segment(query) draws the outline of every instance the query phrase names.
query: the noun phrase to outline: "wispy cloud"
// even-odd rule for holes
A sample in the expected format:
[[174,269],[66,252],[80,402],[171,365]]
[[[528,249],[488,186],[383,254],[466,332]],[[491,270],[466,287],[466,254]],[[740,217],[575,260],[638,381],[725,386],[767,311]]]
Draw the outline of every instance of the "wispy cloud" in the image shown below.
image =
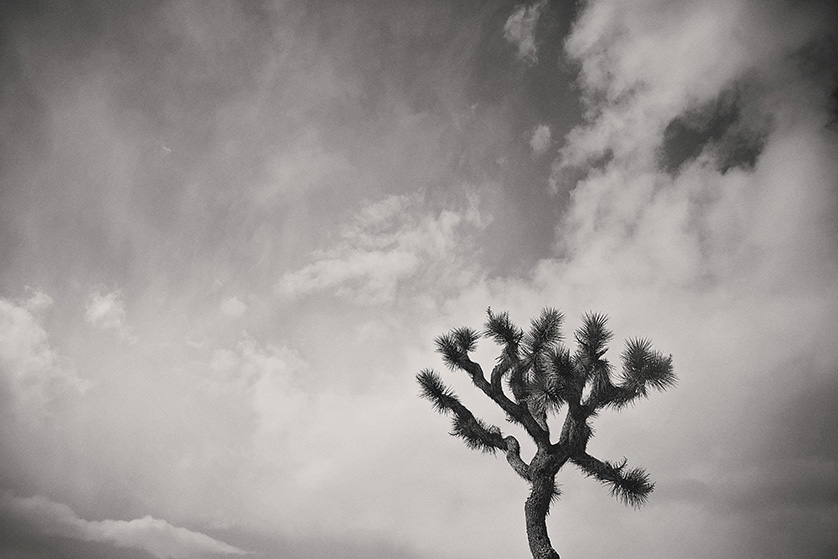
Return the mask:
[[427,276],[429,268],[449,276],[462,270],[462,263],[454,264],[457,257],[465,254],[463,248],[469,244],[469,232],[481,229],[488,221],[477,209],[475,200],[469,199],[467,207],[461,211],[446,209],[436,212],[425,210],[418,196],[392,196],[366,206],[344,230],[341,241],[334,247],[318,252],[314,263],[283,276],[275,287],[282,296],[292,298],[323,291],[358,302],[381,303],[393,300],[401,283],[409,278],[416,282]]
[[95,327],[106,330],[113,330],[123,339],[131,343],[136,343],[137,339],[132,333],[127,323],[125,305],[121,291],[117,290],[103,294],[98,289],[90,293],[85,313],[85,320]]
[[4,494],[0,496],[0,509],[5,517],[25,522],[30,529],[41,533],[88,541],[105,542],[120,548],[130,548],[143,550],[161,559],[187,559],[215,555],[244,555],[245,551],[210,537],[202,533],[175,526],[163,520],[148,516],[127,521],[121,520],[110,520],[92,521],[81,518],[66,504],[55,502],[41,496],[22,498]]
[[547,0],[540,0],[528,6],[524,4],[518,6],[507,20],[504,26],[504,36],[507,41],[516,45],[518,58],[527,63],[531,64],[537,61],[537,49],[535,35],[537,23],[546,4]]

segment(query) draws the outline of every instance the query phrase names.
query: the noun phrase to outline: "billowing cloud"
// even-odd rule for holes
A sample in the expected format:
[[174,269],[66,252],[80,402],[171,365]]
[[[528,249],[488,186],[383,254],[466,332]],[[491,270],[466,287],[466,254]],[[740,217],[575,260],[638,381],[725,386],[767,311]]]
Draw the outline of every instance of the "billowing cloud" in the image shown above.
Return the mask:
[[464,248],[469,244],[469,232],[485,227],[487,219],[479,213],[475,200],[469,198],[467,207],[461,211],[446,209],[433,213],[424,209],[418,196],[399,196],[389,197],[365,206],[344,230],[338,246],[316,253],[316,262],[281,277],[276,287],[278,293],[285,297],[297,297],[312,293],[325,291],[359,302],[382,303],[393,299],[400,284],[409,279],[416,283],[428,278],[430,269],[453,279],[456,285],[465,266],[456,259],[467,254]]
[[[674,356],[682,384],[659,403],[642,403],[632,415],[642,432],[659,434],[672,458],[648,444],[641,445],[666,473],[659,487],[663,502],[650,505],[646,514],[657,517],[680,506],[666,500],[681,491],[709,531],[719,534],[706,554],[770,557],[827,555],[836,549],[835,537],[785,539],[777,535],[783,517],[783,533],[811,534],[810,525],[821,525],[829,534],[838,531],[835,519],[824,524],[828,505],[808,488],[836,473],[834,459],[817,454],[785,458],[792,439],[775,432],[776,407],[800,401],[802,386],[827,383],[838,369],[838,362],[824,333],[838,329],[838,249],[834,227],[838,139],[829,127],[832,78],[815,70],[825,64],[834,17],[824,18],[814,5],[789,10],[780,2],[621,2],[604,0],[587,3],[567,40],[567,52],[579,65],[588,121],[569,133],[554,165],[552,179],[559,192],[570,188],[570,204],[557,231],[559,259],[543,261],[535,277],[536,293],[559,295],[584,311],[587,304],[610,314],[627,337],[640,327]],[[619,440],[608,433],[620,424],[606,416],[598,421],[600,444],[619,450]],[[656,556],[684,555],[671,540]],[[690,134],[672,135],[672,122],[694,127]],[[679,149],[687,155],[671,166],[665,157]],[[719,506],[726,510],[726,524],[713,520]],[[799,502],[781,497],[797,486]],[[736,542],[720,535],[736,525]],[[744,138],[750,143],[742,152],[731,148]],[[625,556],[639,556],[641,551],[623,550]],[[691,146],[671,146],[671,142],[690,142]],[[815,58],[803,64],[804,51]]]
[[[665,128],[675,118],[721,96],[729,89],[742,86],[762,97],[750,98],[751,106],[742,115],[764,123],[770,112],[778,110],[776,94],[793,94],[789,89],[770,92],[767,88],[784,88],[782,77],[794,72],[792,55],[831,31],[831,17],[817,17],[820,8],[786,10],[777,2],[752,2],[740,0],[732,2],[623,3],[606,1],[593,2],[580,14],[566,43],[566,53],[580,64],[579,84],[586,93],[588,124],[574,129],[568,136],[554,167],[553,182],[560,182],[573,176],[568,170],[606,159],[637,158],[639,164],[653,167]],[[741,33],[743,26],[751,31]]]
[[551,130],[549,126],[550,125],[542,124],[535,128],[529,142],[534,154],[537,156],[544,154],[550,146],[551,142]]
[[506,40],[517,46],[517,56],[526,63],[534,63],[537,59],[537,48],[535,38],[536,27],[542,11],[547,4],[547,0],[540,0],[530,5],[520,4],[509,17],[504,26],[504,36]]
[[[645,274],[672,281],[720,281],[722,275],[757,272],[755,257],[767,267],[766,273],[793,273],[806,257],[806,264],[819,268],[832,260],[828,219],[822,203],[831,203],[834,165],[828,156],[836,141],[824,127],[826,91],[815,81],[809,81],[794,57],[800,49],[818,39],[829,30],[813,11],[785,12],[769,2],[763,10],[745,3],[725,3],[722,11],[716,3],[649,4],[644,11],[620,2],[594,2],[582,13],[567,43],[568,52],[582,64],[581,84],[589,94],[589,122],[571,131],[554,167],[554,183],[576,176],[573,167],[595,164],[571,193],[572,205],[559,232],[563,245],[574,254],[574,267],[590,271],[603,264],[618,268],[622,274],[640,279]],[[661,158],[667,126],[676,118],[740,86],[744,88],[736,111],[742,115],[738,128],[756,125],[764,136],[763,122],[772,123],[754,167],[719,161],[718,141],[708,137],[703,152],[673,176],[662,169]],[[780,270],[770,263],[779,257],[799,264]],[[805,229],[787,225],[804,217]]]
[[131,332],[126,320],[126,313],[124,300],[121,291],[117,290],[104,294],[95,289],[89,296],[85,314],[85,320],[95,327],[106,330],[114,330],[121,338],[134,344],[137,340]]
[[29,298],[23,301],[23,306],[32,313],[37,313],[45,310],[52,306],[54,302],[53,298],[49,295],[45,293],[27,286],[25,291],[30,295]]
[[148,516],[127,521],[121,520],[110,520],[92,521],[81,518],[66,504],[54,502],[42,496],[22,498],[4,494],[0,496],[0,509],[4,518],[11,518],[26,525],[28,529],[41,533],[88,541],[105,542],[120,548],[130,548],[144,550],[161,559],[187,559],[212,555],[244,555],[245,551],[212,538],[202,533],[175,526],[163,520]]
[[0,297],[0,384],[3,395],[12,399],[12,408],[29,416],[39,416],[47,412],[51,401],[66,391],[81,393],[88,387],[88,383],[81,378],[64,362],[50,343],[49,336],[42,324],[42,314],[52,303],[51,296],[33,289],[29,298],[23,301],[11,301]]

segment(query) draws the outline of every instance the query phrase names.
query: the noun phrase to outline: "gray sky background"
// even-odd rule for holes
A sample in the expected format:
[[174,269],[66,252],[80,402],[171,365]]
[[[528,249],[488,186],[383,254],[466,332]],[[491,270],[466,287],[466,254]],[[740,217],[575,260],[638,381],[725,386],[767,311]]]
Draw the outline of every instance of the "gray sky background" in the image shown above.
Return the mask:
[[[658,485],[647,506],[634,512],[570,466],[558,476],[565,492],[547,522],[562,557],[830,558],[838,555],[838,351],[838,146],[835,11],[822,2],[592,0],[525,4],[502,2],[3,2],[0,15],[0,556],[15,558],[187,558],[191,557],[460,559],[527,556],[522,507],[528,489],[501,458],[482,457],[446,434],[450,425],[416,397],[415,373],[426,366],[443,370],[432,339],[454,326],[483,324],[485,307],[508,311],[522,326],[548,304],[566,312],[568,335],[586,310],[606,312],[615,333],[612,361],[627,337],[647,336],[673,357],[680,385],[624,412],[598,417],[593,454],[646,466]],[[484,418],[502,424],[504,419],[453,373],[443,375]],[[485,340],[477,354],[489,366],[495,349]]]

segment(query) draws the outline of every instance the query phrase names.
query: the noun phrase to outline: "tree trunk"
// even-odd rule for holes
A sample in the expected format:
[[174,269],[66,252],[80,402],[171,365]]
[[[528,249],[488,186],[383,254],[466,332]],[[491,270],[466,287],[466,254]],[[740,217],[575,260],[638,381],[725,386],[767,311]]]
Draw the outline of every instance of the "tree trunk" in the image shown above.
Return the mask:
[[550,477],[540,477],[533,479],[531,493],[525,504],[526,527],[529,545],[533,559],[559,559],[559,555],[552,547],[546,528],[546,518],[553,494],[554,484],[554,478]]

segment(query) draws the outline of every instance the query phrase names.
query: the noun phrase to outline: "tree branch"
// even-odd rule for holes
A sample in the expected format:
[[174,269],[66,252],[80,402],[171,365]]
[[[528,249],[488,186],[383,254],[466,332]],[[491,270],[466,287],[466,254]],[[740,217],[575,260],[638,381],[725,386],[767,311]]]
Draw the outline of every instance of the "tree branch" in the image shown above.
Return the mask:
[[650,340],[641,338],[627,340],[622,356],[623,365],[618,384],[609,383],[598,392],[592,402],[597,409],[609,406],[619,409],[623,408],[633,403],[637,400],[648,396],[650,387],[662,392],[676,384],[677,378],[673,370],[671,356],[666,356],[653,349]]
[[492,370],[490,378],[490,382],[493,393],[497,394],[504,395],[502,385],[502,379],[504,375],[509,369],[509,360],[504,356],[502,356],[499,362]]
[[524,480],[531,481],[530,467],[520,456],[520,447],[519,443],[515,437],[510,435],[504,438],[506,445],[506,457],[508,462],[515,472],[519,474]]
[[452,389],[446,386],[434,371],[426,369],[417,374],[417,380],[422,388],[421,397],[428,399],[436,410],[445,415],[449,413],[453,414],[451,435],[462,438],[469,448],[480,450],[484,452],[493,453],[497,450],[507,451],[507,445],[498,427],[486,423],[473,415],[460,401]]
[[611,495],[617,498],[626,504],[638,508],[645,503],[655,484],[650,481],[647,473],[641,468],[636,468],[629,470],[625,469],[627,461],[623,459],[618,465],[607,461],[603,462],[584,452],[571,457],[571,461],[579,467],[585,475],[596,479],[602,483],[610,486]]
[[471,361],[468,357],[464,357],[458,365],[469,373],[475,386],[496,403],[513,419],[522,426],[538,445],[549,445],[549,435],[538,423],[533,417],[526,406],[514,403],[502,391],[495,391],[492,386],[486,380],[482,368],[478,363]]
[[451,435],[462,438],[467,446],[472,449],[493,454],[499,449],[505,451],[506,447],[502,434],[499,428],[493,425],[486,423],[480,419],[475,417],[468,409],[461,405],[454,413],[454,417],[452,423],[453,428]]
[[619,409],[625,408],[643,395],[634,387],[629,388],[613,384],[597,394],[597,398],[593,399],[591,405],[596,409],[601,409],[610,406]]

